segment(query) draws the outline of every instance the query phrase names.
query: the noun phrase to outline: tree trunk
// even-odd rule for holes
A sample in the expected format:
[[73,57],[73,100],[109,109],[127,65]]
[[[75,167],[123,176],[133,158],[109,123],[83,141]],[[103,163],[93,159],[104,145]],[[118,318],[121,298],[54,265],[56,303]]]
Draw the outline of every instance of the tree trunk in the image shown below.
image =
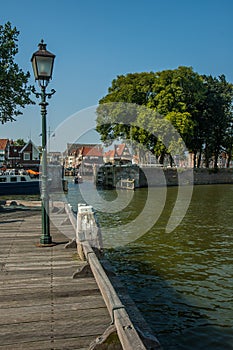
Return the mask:
[[232,151],[228,151],[230,152],[227,154],[227,160],[226,167],[229,168],[230,167],[230,163],[232,158]]
[[215,151],[214,158],[214,167],[215,169],[218,168],[218,158],[219,152],[217,151]]
[[173,165],[173,159],[170,153],[169,156],[169,161],[171,168]]
[[197,168],[200,168],[201,164],[202,152],[202,148],[200,148],[199,153],[197,164]]
[[227,157],[227,161],[226,166],[228,169],[230,167],[230,163],[232,156],[232,155],[230,152]]
[[193,168],[196,168],[196,163],[197,151],[194,151],[193,156]]
[[158,160],[159,158],[159,164],[163,165],[164,163],[165,154],[163,153],[159,156]]
[[208,168],[209,168],[210,160],[210,158],[207,150],[205,150],[205,167]]

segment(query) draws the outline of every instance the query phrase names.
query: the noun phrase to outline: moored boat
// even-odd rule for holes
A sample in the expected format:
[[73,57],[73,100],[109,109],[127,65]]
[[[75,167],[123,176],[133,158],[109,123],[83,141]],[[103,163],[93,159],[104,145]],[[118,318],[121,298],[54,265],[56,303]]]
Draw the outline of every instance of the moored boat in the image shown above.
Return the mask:
[[38,178],[33,178],[28,174],[21,174],[7,173],[3,173],[1,174],[0,175],[0,196],[3,195],[26,195],[39,194],[40,192],[40,182]]

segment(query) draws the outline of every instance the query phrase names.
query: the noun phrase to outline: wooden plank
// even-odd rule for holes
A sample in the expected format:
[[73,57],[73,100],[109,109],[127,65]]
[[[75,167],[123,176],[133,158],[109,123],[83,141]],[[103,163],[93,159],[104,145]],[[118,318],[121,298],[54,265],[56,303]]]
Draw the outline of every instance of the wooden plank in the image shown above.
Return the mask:
[[99,317],[95,320],[93,317],[92,329],[90,330],[89,324],[91,319],[86,320],[82,320],[78,325],[76,321],[62,322],[57,323],[48,322],[53,327],[48,327],[48,323],[44,322],[33,322],[16,324],[8,326],[1,326],[0,335],[1,341],[1,345],[12,345],[12,349],[15,349],[17,343],[34,342],[49,340],[63,340],[63,347],[67,349],[66,340],[70,338],[77,338],[77,349],[79,344],[79,340],[83,338],[88,338],[88,344],[90,343],[90,339],[98,336],[102,331],[102,326],[99,321]]
[[[56,318],[58,317],[60,322],[68,322],[71,320],[73,320],[79,328],[83,326],[79,324],[84,320],[90,319],[90,317],[96,318],[100,319],[101,318],[105,319],[110,317],[104,305],[98,303],[97,299],[98,307],[92,303],[92,309],[88,303],[84,304],[87,307],[83,307],[81,302],[73,306],[67,303],[65,308],[62,304],[57,304],[53,311],[53,317]],[[47,312],[48,305],[41,305],[40,307],[33,305],[31,306],[17,307],[9,309],[1,309],[0,322],[1,327],[9,326],[9,329],[21,323],[36,322],[47,321],[49,322],[51,318],[51,314]],[[85,303],[85,298],[82,302]],[[0,334],[2,332],[0,329]],[[74,326],[75,333],[76,331]]]
[[88,348],[88,337],[78,337],[74,338],[67,338],[65,344],[66,344],[64,348],[64,341],[62,340],[56,340],[51,339],[51,341],[41,341],[41,340],[37,342],[35,341],[19,343],[14,343],[12,348],[12,344],[0,346],[0,350],[33,350],[41,350],[62,349],[83,350],[89,349]]

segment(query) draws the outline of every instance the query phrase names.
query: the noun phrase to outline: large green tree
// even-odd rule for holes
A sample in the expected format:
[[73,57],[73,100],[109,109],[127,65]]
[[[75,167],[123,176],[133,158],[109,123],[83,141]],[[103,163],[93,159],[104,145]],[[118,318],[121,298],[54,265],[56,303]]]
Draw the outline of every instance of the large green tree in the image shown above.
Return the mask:
[[166,70],[155,73],[130,73],[125,76],[121,75],[114,79],[107,95],[100,100],[100,104],[97,110],[97,130],[101,135],[103,141],[108,143],[117,138],[125,138],[143,145],[163,160],[166,154],[181,154],[185,148],[194,154],[194,166],[200,166],[204,155],[205,165],[209,167],[209,160],[214,156],[214,166],[216,167],[219,154],[222,148],[228,151],[230,159],[232,151],[232,104],[233,94],[232,85],[227,82],[224,76],[216,78],[200,75],[191,68],[182,66],[172,70]]
[[[140,73],[127,74],[126,76],[119,76],[113,80],[112,85],[109,89],[107,94],[104,98],[100,100],[100,106],[97,111],[97,130],[101,135],[103,141],[110,141],[119,137],[124,137],[135,141],[143,145],[152,152],[163,162],[165,155],[180,149],[181,139],[189,144],[195,123],[193,116],[197,109],[197,98],[201,93],[200,87],[202,83],[200,78],[190,67],[180,67],[176,70],[168,70],[160,72]],[[168,127],[169,121],[180,135],[180,139],[176,137],[171,127]],[[137,108],[134,106],[143,106],[146,108]],[[107,105],[111,102],[113,105]],[[193,94],[190,91],[192,88]]]
[[22,109],[27,105],[35,103],[30,99],[30,96],[32,87],[28,83],[29,78],[30,76],[29,72],[23,72],[15,61],[15,56],[18,52],[18,46],[17,44],[19,32],[15,27],[12,27],[10,22],[8,22],[4,25],[0,25],[0,120],[3,124],[9,121],[14,121],[16,116],[22,114]]

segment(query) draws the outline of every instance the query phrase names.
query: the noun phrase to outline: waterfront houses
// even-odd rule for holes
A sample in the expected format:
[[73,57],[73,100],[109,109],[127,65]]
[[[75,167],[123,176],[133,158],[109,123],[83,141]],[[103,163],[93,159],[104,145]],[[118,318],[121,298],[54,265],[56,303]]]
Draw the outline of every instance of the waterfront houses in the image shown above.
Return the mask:
[[123,164],[128,163],[132,163],[133,157],[131,153],[129,148],[126,143],[113,145],[114,149],[104,152],[104,147],[100,144],[67,144],[67,148],[64,155],[64,162],[65,168],[71,171],[79,172],[84,175],[89,175],[93,174],[94,169],[105,163],[118,164],[116,163]]
[[116,145],[115,145],[113,150],[108,150],[110,151],[105,152],[104,157],[104,162],[106,163],[110,163],[114,164],[119,163],[127,163],[132,162],[133,157],[132,156],[128,146],[124,143]]
[[32,140],[29,140],[26,144],[22,145],[17,145],[13,140],[5,139],[0,139],[0,166],[7,168],[16,168],[33,169],[38,170],[40,163],[40,156],[41,154],[38,147],[34,144]]
[[65,159],[64,163],[66,169],[74,169],[77,171],[81,171],[82,174],[92,174],[95,166],[103,164],[103,148],[101,144],[67,144],[67,149],[65,153],[64,159]]

